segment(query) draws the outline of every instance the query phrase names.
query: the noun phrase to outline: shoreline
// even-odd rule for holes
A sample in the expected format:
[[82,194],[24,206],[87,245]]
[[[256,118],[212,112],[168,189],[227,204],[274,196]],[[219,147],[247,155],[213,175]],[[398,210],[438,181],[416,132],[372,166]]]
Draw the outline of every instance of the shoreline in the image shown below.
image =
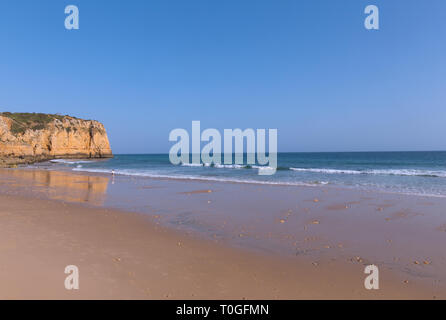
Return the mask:
[[[363,189],[355,187],[350,187],[342,185],[318,183],[304,183],[306,182],[299,183],[280,181],[276,182],[266,181],[226,179],[210,178],[190,176],[190,177],[159,175],[144,175],[132,174],[114,173],[115,176],[122,176],[152,179],[157,180],[187,181],[225,183],[272,186],[285,187],[294,187],[317,188],[321,187],[342,190],[359,191],[383,194],[423,197],[430,198],[446,198],[446,195],[433,194],[413,193],[401,191],[394,191],[375,189]],[[67,170],[68,172],[91,175],[105,176],[109,176],[112,172],[91,171],[80,168],[76,168],[73,170]],[[59,168],[57,169],[47,169],[54,171],[66,171]],[[27,170],[25,169],[34,170],[36,168],[28,168],[24,167],[18,169]]]
[[[65,172],[76,174],[94,176],[110,177],[110,175],[118,176],[131,177],[142,179],[146,179],[172,181],[185,181],[209,183],[220,183],[273,186],[282,187],[327,188],[343,191],[358,191],[368,193],[373,193],[385,195],[406,196],[410,196],[430,198],[442,198],[446,199],[446,195],[440,194],[421,193],[413,192],[397,191],[368,188],[351,187],[346,185],[319,183],[308,183],[304,182],[300,183],[281,181],[274,182],[274,181],[247,180],[227,179],[211,178],[196,176],[175,176],[148,174],[144,175],[140,174],[122,173],[116,172],[112,175],[112,171],[99,170],[91,170],[83,168],[74,168],[66,169],[61,167],[57,168],[20,166],[18,167],[8,168],[0,167],[0,169],[13,169],[34,171],[37,170],[43,170]],[[107,158],[93,158],[85,159],[71,158],[74,160],[85,161],[92,160],[107,160]],[[54,158],[56,159],[45,160],[39,163],[51,162],[51,160],[57,160],[60,158]],[[70,158],[61,158],[64,159],[70,160]]]
[[[441,229],[443,219],[437,212],[445,203],[440,199],[419,198],[331,189],[322,187],[258,186],[208,182],[178,181],[116,177],[59,171],[14,169],[0,171],[0,217],[4,231],[1,237],[3,270],[9,270],[7,276],[0,277],[2,283],[9,283],[7,292],[0,290],[0,295],[9,298],[53,298],[220,299],[344,299],[386,299],[445,298],[444,256],[440,240],[445,238],[446,232],[439,230],[429,231],[433,225]],[[81,285],[102,288],[90,293],[67,291],[63,287],[62,259],[66,265],[80,263]],[[37,279],[54,277],[54,287],[49,291],[30,288],[19,279],[24,274],[13,271],[31,263],[39,266],[33,273]],[[364,266],[373,263],[380,267],[380,290],[365,290],[364,285]],[[428,210],[420,214],[408,208],[416,206]],[[421,234],[411,241],[415,229]],[[143,286],[151,287],[151,293],[144,292]],[[119,265],[124,256],[126,269]],[[101,275],[99,269],[107,270],[107,276]],[[105,283],[114,283],[112,291]],[[424,265],[424,259],[429,259],[429,265]],[[424,220],[428,213],[434,217]],[[421,265],[412,264],[416,258]],[[87,268],[87,281],[83,276]]]

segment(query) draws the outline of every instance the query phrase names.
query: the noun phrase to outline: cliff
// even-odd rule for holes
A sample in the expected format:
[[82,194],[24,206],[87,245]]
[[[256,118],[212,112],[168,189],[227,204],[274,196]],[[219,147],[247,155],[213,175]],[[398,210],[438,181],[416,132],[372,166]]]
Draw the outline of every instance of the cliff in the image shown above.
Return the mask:
[[30,163],[58,158],[101,158],[112,157],[112,153],[104,126],[99,122],[91,120],[84,120],[69,116],[34,113],[14,113],[4,112],[0,114],[0,166],[8,166],[25,163]]

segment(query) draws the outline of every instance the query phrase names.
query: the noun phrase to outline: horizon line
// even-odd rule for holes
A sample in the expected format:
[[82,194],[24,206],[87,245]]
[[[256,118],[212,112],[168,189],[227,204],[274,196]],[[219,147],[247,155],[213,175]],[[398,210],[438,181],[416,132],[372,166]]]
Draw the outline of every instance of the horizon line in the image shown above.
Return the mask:
[[[405,153],[426,152],[446,152],[446,150],[403,150],[401,151],[283,151],[277,152],[278,154],[283,153],[402,153],[407,152]],[[144,153],[112,153],[115,155],[167,155],[170,153],[168,152],[163,153],[157,152],[148,152]],[[245,151],[243,154],[247,154]],[[220,153],[223,154],[225,153]]]

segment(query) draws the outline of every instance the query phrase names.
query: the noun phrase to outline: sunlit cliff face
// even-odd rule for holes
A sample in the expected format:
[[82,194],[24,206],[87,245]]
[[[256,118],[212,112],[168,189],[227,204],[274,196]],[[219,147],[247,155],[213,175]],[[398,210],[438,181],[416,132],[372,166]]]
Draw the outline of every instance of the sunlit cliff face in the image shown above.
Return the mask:
[[17,121],[13,118],[0,115],[0,157],[3,161],[13,163],[14,158],[19,163],[27,161],[36,161],[45,159],[74,157],[83,158],[94,158],[111,157],[112,153],[106,131],[103,125],[97,121],[89,120],[83,120],[66,116],[53,119],[45,123],[37,123],[31,121],[27,123]]

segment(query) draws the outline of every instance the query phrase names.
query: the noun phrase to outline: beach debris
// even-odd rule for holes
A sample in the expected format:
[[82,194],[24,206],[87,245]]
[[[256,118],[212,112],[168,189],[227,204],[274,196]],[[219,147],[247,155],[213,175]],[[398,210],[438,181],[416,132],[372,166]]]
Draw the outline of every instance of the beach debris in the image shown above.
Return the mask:
[[428,265],[432,264],[430,263],[432,262],[428,260],[424,260],[423,263],[423,264]]
[[317,199],[316,197],[313,201],[313,202],[318,203],[319,201],[318,197]]
[[415,260],[413,263],[417,265],[421,264],[418,262],[420,261]]
[[317,220],[314,220],[310,223],[314,224],[318,224],[321,223]]
[[121,258],[120,257],[116,257],[115,256],[114,261],[119,262],[121,261]]
[[286,220],[285,219],[281,219],[278,221],[282,224],[286,222]]
[[206,202],[209,204],[212,202],[209,200]]
[[341,243],[339,243],[338,246],[339,248],[343,248],[345,246]]
[[178,246],[182,246],[182,242],[180,240],[177,244]]
[[317,266],[318,266],[318,263],[316,262],[312,262],[312,265]]
[[375,210],[378,211],[382,212],[383,210],[383,208],[381,207],[379,207]]
[[207,190],[208,193],[212,193],[212,190],[208,189],[210,190]]
[[407,280],[402,281],[406,284],[408,284],[410,282]]
[[330,245],[326,245],[325,244],[324,248],[328,249],[332,247]]

